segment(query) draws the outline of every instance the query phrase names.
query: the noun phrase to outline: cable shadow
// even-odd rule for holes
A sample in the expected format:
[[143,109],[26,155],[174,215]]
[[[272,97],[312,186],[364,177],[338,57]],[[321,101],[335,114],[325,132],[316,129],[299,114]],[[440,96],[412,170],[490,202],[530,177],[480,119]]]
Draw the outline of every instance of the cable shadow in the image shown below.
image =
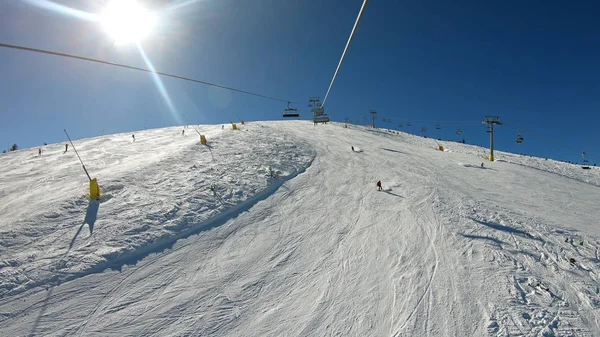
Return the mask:
[[381,148],[381,149],[386,151],[398,153],[402,154],[406,154],[408,153],[397,150],[386,148]]
[[90,232],[90,237],[93,233],[94,225],[97,219],[97,215],[99,210],[99,201],[95,200],[90,200],[83,223],[82,223],[69,245],[69,250],[71,249],[75,242],[78,236],[81,232],[84,226],[87,224]]
[[510,227],[502,225],[497,223],[487,222],[479,220],[472,218],[468,218],[480,224],[493,229],[513,234],[515,234],[526,237],[532,239],[542,241],[538,238],[535,238],[530,234],[524,231]]
[[498,239],[490,237],[480,236],[475,235],[459,234],[466,238],[473,239],[483,240],[487,240],[491,241],[499,246],[500,246],[503,244],[505,244],[506,243]]

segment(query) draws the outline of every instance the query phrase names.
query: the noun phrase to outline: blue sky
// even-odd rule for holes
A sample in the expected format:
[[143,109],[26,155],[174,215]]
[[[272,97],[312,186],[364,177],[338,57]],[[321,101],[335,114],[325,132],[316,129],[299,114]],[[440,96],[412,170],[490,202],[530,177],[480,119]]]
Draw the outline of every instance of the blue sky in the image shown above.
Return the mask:
[[[587,151],[590,162],[600,164],[600,154],[597,150],[600,98],[600,4],[592,1],[370,1],[326,104],[326,110],[335,121],[351,120],[370,121],[369,110],[378,110],[377,126],[383,125],[421,135],[422,126],[427,128],[427,137],[458,140],[464,138],[468,144],[489,145],[489,137],[480,121],[487,115],[497,115],[505,125],[497,128],[495,149],[571,161],[581,161],[581,151]],[[308,97],[324,97],[363,0],[328,1],[324,0],[283,1],[271,0],[201,0],[197,1],[151,1],[152,6],[160,20],[152,35],[142,42],[142,48],[157,70],[297,102],[303,119],[309,119]],[[0,47],[0,115],[0,149],[14,143],[24,148],[65,141],[64,128],[75,138],[185,124],[220,124],[234,120],[279,120],[286,104],[171,78],[161,78],[172,104],[169,108],[149,73]],[[30,4],[39,0],[23,1],[0,1],[0,43],[50,50],[147,68],[135,45],[115,45],[98,23]],[[53,1],[58,4],[91,13],[99,13],[106,1]],[[523,144],[515,144],[518,128],[525,140]],[[381,123],[381,117],[392,119],[390,123]],[[459,127],[464,132],[460,138],[455,133]]]

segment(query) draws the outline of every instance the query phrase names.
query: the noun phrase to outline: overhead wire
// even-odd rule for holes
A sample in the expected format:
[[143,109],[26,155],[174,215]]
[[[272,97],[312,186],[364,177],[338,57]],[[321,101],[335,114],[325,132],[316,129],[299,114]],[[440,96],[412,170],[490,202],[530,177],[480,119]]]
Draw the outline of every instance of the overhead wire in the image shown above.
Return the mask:
[[[503,123],[503,125],[507,127],[512,130],[516,131],[518,133],[527,135],[527,136],[543,142],[546,142],[550,140],[556,140],[555,138],[551,139],[547,137],[541,137],[535,134],[528,131],[523,132],[523,128],[516,128],[510,124]],[[589,152],[575,149],[560,142],[558,146],[559,147],[566,150],[570,152],[582,154],[583,152],[587,158],[593,158],[597,160],[600,159],[596,154],[590,154]]]
[[[481,121],[449,121],[429,120],[417,120],[405,118],[401,118],[398,120],[414,123],[430,123],[449,124],[455,124],[457,123],[462,125],[463,123],[464,125],[471,124],[475,124],[482,125]],[[397,119],[399,118],[394,118]]]
[[324,107],[326,101],[340,69],[348,49],[353,38],[357,27],[360,22],[362,15],[367,4],[369,0],[364,0],[352,30],[349,38],[343,52],[330,84],[321,106]]
[[234,88],[222,85],[190,78],[147,69],[111,62],[85,57],[63,53],[27,47],[8,44],[0,43],[0,47],[8,48],[45,54],[81,60],[114,66],[151,73],[154,73],[162,76],[174,78],[202,84],[228,90],[271,100],[283,102],[287,103],[289,100],[285,99],[281,99],[248,91]]

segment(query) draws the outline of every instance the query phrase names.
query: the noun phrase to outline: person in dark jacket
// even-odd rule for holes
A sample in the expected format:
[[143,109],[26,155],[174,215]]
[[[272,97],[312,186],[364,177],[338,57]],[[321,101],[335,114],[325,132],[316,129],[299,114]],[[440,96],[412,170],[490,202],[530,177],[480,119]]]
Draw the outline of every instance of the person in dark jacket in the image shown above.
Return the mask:
[[382,190],[382,186],[381,181],[378,181],[376,185],[377,185],[378,191],[381,191]]

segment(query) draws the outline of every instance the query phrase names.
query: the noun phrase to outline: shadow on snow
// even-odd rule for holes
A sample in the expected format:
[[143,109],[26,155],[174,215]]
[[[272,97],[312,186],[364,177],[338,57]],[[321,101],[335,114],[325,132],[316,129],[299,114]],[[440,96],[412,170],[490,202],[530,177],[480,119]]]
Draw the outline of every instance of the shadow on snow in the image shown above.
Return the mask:
[[392,192],[391,193],[391,189],[383,189],[385,190],[381,190],[386,193],[397,197],[404,198],[404,197],[398,194],[396,194]]
[[381,148],[381,149],[386,151],[398,153],[402,154],[406,154],[408,153],[397,150],[386,148]]
[[[121,253],[113,258],[95,265],[86,270],[71,274],[64,278],[49,283],[49,285],[53,284],[59,284],[79,278],[88,275],[96,273],[101,273],[108,269],[121,271],[123,266],[128,265],[134,265],[146,257],[152,254],[159,253],[167,249],[171,249],[177,241],[222,225],[228,221],[235,218],[248,210],[261,201],[265,200],[286,182],[306,171],[307,167],[305,167],[292,174],[281,179],[276,180],[262,191],[258,193],[253,197],[237,205],[230,207],[214,217],[197,224],[183,231],[169,237],[154,242],[133,251],[126,251]],[[98,209],[98,205],[90,203],[84,222],[71,242],[71,247],[77,236],[87,221],[90,226],[90,234],[93,229],[93,222],[95,222]],[[180,221],[186,221],[184,218]]]
[[498,239],[490,237],[474,235],[463,234],[459,234],[466,238],[472,239],[483,240],[488,240],[500,246],[503,244],[505,244],[504,242]]
[[99,208],[99,201],[95,200],[91,200],[86,211],[86,215],[83,222],[80,227],[71,241],[69,246],[69,250],[71,249],[84,226],[87,224],[89,227],[90,237],[93,233],[94,225],[96,221]]
[[477,219],[471,218],[470,219],[480,224],[493,229],[505,232],[512,234],[516,234],[525,237],[536,240],[540,240],[539,238],[535,238],[530,234],[522,230],[517,229],[499,224],[497,223],[482,221]]

